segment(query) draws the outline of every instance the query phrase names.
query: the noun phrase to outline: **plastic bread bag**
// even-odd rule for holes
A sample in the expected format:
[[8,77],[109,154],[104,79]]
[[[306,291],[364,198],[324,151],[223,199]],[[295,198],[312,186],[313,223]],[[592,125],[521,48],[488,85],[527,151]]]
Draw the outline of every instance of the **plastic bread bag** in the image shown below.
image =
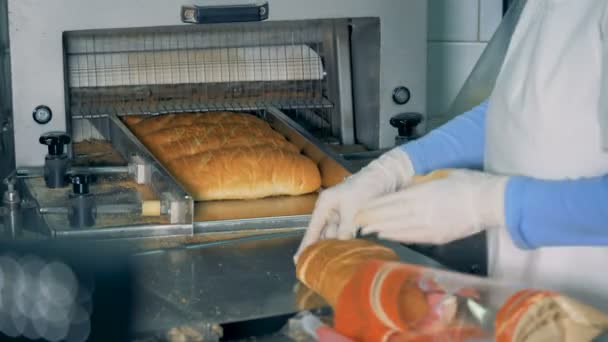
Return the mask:
[[293,317],[289,319],[287,323],[281,330],[281,334],[293,341],[303,342],[318,341],[322,340],[341,341],[347,342],[351,340],[341,335],[331,328],[331,321],[327,319],[327,310],[318,309],[320,310],[310,311],[306,310],[298,313]]
[[587,305],[555,292],[529,289],[484,278],[390,261],[371,260],[361,265],[357,272],[344,287],[334,308],[334,331],[354,341],[470,341],[487,340],[527,342],[532,341],[591,341],[604,330],[608,329],[608,316]]
[[540,341],[605,341],[608,330],[608,315],[595,309],[591,306],[553,291],[528,289],[519,291],[508,298],[497,313],[495,321],[495,333],[496,341],[501,342],[518,341],[516,342]]

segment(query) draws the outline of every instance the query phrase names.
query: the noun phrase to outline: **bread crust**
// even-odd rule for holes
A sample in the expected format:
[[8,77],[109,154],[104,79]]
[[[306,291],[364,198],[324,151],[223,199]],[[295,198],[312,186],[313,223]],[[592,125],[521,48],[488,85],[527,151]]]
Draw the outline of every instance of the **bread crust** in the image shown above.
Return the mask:
[[255,125],[266,125],[268,124],[253,115],[244,113],[228,112],[211,112],[209,113],[175,113],[149,117],[137,123],[130,128],[138,137],[147,135],[163,129],[180,126],[191,125],[199,125],[217,123],[239,123]]
[[309,194],[317,190],[321,185],[321,176],[318,168],[314,162],[300,153],[300,149],[275,130],[266,122],[253,115],[242,113],[224,112],[198,113],[166,114],[145,119],[133,124],[130,119],[125,118],[133,132],[171,173],[181,182],[197,201],[248,199],[258,199],[272,196]]
[[395,252],[391,249],[366,240],[322,240],[306,248],[299,256],[296,266],[296,276],[300,281],[319,294],[332,306],[336,305],[341,291],[362,264],[369,260],[375,260],[398,261],[399,259]]
[[166,165],[171,173],[177,177],[196,200],[201,201],[229,199],[252,199],[283,195],[301,195],[316,191],[321,186],[321,178],[317,166],[308,158],[300,154],[270,146],[260,146],[250,147],[243,146],[234,148],[212,150],[194,155],[171,160]]
[[142,141],[160,160],[164,162],[212,150],[245,146],[251,147],[264,145],[299,153],[299,149],[277,132],[268,127],[243,124],[232,124],[220,123],[196,126],[180,126],[161,130],[142,137]]

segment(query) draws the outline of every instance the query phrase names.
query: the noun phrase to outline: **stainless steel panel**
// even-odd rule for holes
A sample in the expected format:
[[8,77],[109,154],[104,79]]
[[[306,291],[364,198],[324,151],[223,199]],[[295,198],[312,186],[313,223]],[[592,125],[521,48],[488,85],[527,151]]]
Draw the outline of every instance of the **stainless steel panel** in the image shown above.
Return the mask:
[[[220,324],[269,317],[297,312],[301,309],[297,305],[295,270],[292,258],[299,244],[301,235],[287,234],[282,236],[269,236],[226,243],[218,243],[185,250],[163,251],[143,254],[135,258],[135,266],[139,270],[137,278],[139,285],[142,289],[138,303],[148,303],[150,297],[163,299],[163,304],[157,300],[159,307],[151,311],[159,313],[148,319],[162,320],[164,306],[183,313],[192,322],[211,324],[215,323]],[[442,267],[438,263],[400,245],[388,243],[387,245],[395,250],[403,261],[431,267]],[[150,326],[141,321],[139,326]]]
[[353,95],[355,118],[355,129],[357,142],[363,144],[372,149],[377,149],[381,146],[379,142],[380,136],[379,130],[380,116],[380,92],[374,91],[380,87],[380,66],[381,60],[380,51],[380,23],[378,18],[360,19],[353,21],[352,30],[352,45],[351,49],[352,53],[353,79]]
[[335,63],[328,63],[327,68],[328,74],[333,75],[329,90],[330,96],[336,106],[336,114],[331,116],[332,123],[331,126],[333,136],[341,138],[340,144],[350,145],[355,143],[354,120],[352,90],[351,63],[350,39],[349,26],[341,22],[335,22],[333,26],[333,30],[329,31],[331,37],[327,38],[330,53]]
[[10,57],[9,48],[8,19],[7,4],[6,0],[0,0],[0,180],[5,178],[14,168],[14,148],[13,125],[13,118],[11,92]]
[[[104,1],[84,0],[58,0],[51,2],[43,0],[7,0],[9,9],[9,33],[11,41],[11,52],[12,94],[15,116],[16,156],[18,166],[30,166],[41,165],[44,160],[45,149],[33,140],[46,131],[66,130],[66,87],[67,83],[64,60],[63,33],[68,31],[105,29],[186,26],[180,23],[179,4],[169,0],[148,0],[143,6],[140,0],[110,0]],[[379,128],[378,138],[369,143],[372,148],[392,145],[396,131],[387,123],[390,117],[399,112],[425,112],[426,28],[426,0],[387,0],[380,3],[363,0],[312,0],[304,2],[293,0],[270,0],[270,17],[268,22],[319,19],[350,18],[379,18],[381,35],[379,44],[380,54],[379,86],[374,91],[379,94],[379,116],[377,121],[365,129]],[[48,125],[38,125],[33,122],[30,112],[39,104],[45,104],[53,110],[54,118]],[[413,93],[412,101],[404,106],[395,106],[390,98],[392,89],[400,85],[407,85]],[[364,72],[353,66],[353,74]],[[37,13],[45,13],[41,16],[32,17]],[[353,94],[356,98],[366,94]]]

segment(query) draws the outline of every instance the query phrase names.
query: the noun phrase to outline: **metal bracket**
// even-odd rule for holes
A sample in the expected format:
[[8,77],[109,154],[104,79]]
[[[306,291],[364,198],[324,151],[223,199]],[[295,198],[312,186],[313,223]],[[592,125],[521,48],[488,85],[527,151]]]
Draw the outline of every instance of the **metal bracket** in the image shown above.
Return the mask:
[[161,194],[161,214],[168,214],[170,219],[170,224],[180,224],[187,223],[188,203],[184,199],[176,197],[175,195],[167,192]]
[[20,207],[21,201],[21,197],[16,187],[16,180],[14,173],[6,177],[3,182],[8,187],[3,196],[3,204],[4,206],[2,211],[3,217],[5,235],[14,238],[21,234],[22,217]]
[[137,184],[147,184],[151,181],[152,175],[152,168],[150,164],[146,162],[143,158],[137,155],[133,155],[131,159],[131,163],[129,163],[128,170],[129,170],[129,174],[133,176]]

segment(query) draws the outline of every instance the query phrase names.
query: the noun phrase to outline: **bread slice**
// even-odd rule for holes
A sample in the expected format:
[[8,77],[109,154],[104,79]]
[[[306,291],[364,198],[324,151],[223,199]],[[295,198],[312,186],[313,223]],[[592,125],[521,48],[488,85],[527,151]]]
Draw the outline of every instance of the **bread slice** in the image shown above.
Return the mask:
[[342,290],[361,265],[368,260],[375,260],[398,261],[398,257],[392,249],[383,246],[366,240],[322,240],[308,247],[300,254],[296,266],[296,275],[299,280],[319,294],[333,307],[337,304],[338,298]]
[[165,164],[171,173],[180,181],[195,200],[252,199],[283,195],[298,195],[310,193],[316,191],[321,185],[320,173],[315,163],[307,157],[291,151],[270,146],[262,146],[250,147],[243,146],[235,148],[217,149],[169,161]]

